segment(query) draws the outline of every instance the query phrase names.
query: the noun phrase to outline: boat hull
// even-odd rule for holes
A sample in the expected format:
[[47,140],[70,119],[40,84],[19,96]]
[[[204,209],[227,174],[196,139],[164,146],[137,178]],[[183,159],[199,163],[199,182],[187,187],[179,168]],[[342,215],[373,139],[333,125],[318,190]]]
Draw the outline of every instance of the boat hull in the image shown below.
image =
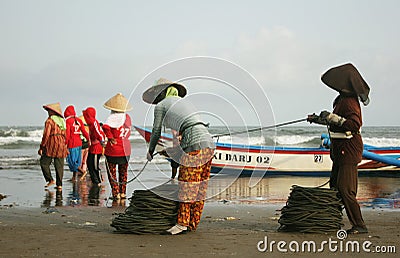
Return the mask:
[[[263,176],[268,175],[287,175],[310,176],[329,176],[332,166],[332,162],[330,158],[329,149],[323,147],[313,148],[291,147],[278,147],[233,144],[217,142],[212,164],[211,172],[214,173],[236,175],[244,176],[257,175]],[[375,160],[363,159],[358,166],[359,174],[362,175],[396,176],[400,173],[400,168],[396,166],[386,164]],[[392,158],[397,161],[400,157],[400,147],[380,147],[367,146],[368,152]],[[172,138],[171,134],[162,134],[158,144],[159,148],[163,148],[171,146]],[[144,128],[135,126],[135,128],[148,143],[151,135],[151,130]]]

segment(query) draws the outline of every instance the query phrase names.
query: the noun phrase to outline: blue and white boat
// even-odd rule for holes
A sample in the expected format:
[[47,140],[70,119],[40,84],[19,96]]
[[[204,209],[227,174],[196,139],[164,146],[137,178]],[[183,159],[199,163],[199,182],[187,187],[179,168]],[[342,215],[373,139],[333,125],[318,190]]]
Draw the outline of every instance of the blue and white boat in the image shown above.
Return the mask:
[[[250,175],[254,173],[262,173],[266,175],[283,175],[318,176],[329,175],[332,165],[329,152],[329,136],[323,134],[321,137],[322,144],[317,147],[292,147],[270,146],[248,145],[216,142],[216,148],[212,164],[212,173],[231,173],[243,175]],[[386,176],[400,176],[400,147],[376,147],[368,145],[364,145],[363,160],[359,163],[358,168],[360,174]],[[159,147],[163,148],[172,146],[172,135],[167,133],[162,133],[161,137],[158,143]],[[148,143],[151,135],[151,130],[143,127],[133,126]]]

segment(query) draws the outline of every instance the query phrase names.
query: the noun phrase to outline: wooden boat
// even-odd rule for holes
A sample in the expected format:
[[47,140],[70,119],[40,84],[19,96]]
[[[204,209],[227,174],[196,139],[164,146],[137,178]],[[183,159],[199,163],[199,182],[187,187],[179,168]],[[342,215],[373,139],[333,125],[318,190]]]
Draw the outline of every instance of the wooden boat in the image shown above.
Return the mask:
[[[329,175],[332,165],[329,153],[329,136],[323,134],[321,137],[322,142],[321,146],[313,148],[307,147],[292,147],[270,146],[246,145],[216,142],[216,148],[212,164],[212,172],[247,176],[252,174],[281,175],[320,176]],[[364,145],[363,159],[358,166],[359,174],[386,176],[396,176],[400,175],[400,147],[376,147],[368,145]],[[158,143],[161,148],[172,146],[172,134],[163,133]],[[148,143],[151,135],[151,130],[143,127],[135,126],[134,127]]]

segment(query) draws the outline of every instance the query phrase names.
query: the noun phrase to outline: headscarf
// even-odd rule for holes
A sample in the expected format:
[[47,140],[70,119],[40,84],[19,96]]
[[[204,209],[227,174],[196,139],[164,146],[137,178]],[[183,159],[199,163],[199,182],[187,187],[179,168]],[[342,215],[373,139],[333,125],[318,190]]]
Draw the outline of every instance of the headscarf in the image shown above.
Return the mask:
[[59,126],[61,130],[66,130],[66,124],[64,118],[61,117],[57,115],[52,115],[50,118]]
[[170,97],[174,97],[179,96],[177,88],[176,88],[172,86],[170,86],[169,88],[168,86],[166,93],[165,98]]
[[111,111],[111,113],[106,120],[105,124],[109,125],[112,128],[118,128],[122,126],[125,122],[126,118],[126,114],[121,112],[119,112]]

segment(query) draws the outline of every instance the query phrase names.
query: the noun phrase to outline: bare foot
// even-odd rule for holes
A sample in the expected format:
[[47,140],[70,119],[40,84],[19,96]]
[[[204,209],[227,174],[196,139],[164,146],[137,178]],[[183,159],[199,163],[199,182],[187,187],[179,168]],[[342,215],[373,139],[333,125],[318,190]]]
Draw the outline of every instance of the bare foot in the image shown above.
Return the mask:
[[48,182],[45,186],[46,187],[48,187],[56,183],[54,182],[56,181],[52,180]]
[[85,179],[87,172],[88,171],[84,171],[80,178],[81,181]]

